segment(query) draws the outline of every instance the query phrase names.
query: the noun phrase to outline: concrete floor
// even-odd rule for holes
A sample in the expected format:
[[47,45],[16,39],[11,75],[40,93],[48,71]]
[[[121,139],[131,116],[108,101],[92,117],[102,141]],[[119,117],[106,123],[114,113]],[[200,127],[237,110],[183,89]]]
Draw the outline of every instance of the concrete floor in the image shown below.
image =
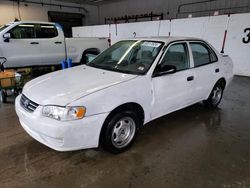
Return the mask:
[[146,126],[139,135],[137,140],[130,150],[119,155],[112,155],[100,149],[96,149],[62,153],[54,151],[39,143],[26,134],[19,124],[14,108],[13,103],[5,104],[0,104],[0,187],[120,187],[159,187],[202,188],[206,187],[241,188],[250,187],[250,78],[236,77],[225,93],[219,109],[211,110],[204,108],[201,104],[197,104],[154,121]]

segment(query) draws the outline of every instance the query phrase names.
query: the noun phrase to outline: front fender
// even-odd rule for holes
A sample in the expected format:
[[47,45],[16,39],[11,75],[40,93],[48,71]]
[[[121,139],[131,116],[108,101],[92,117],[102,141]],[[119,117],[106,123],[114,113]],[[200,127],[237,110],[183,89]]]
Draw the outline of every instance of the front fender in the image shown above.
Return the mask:
[[143,109],[145,114],[145,122],[149,122],[152,105],[152,99],[153,99],[151,90],[150,79],[146,76],[139,76],[136,78],[113,86],[99,91],[91,94],[75,101],[69,104],[69,106],[85,106],[87,109],[86,116],[90,116],[110,112],[119,106],[126,103],[136,103],[140,105]]

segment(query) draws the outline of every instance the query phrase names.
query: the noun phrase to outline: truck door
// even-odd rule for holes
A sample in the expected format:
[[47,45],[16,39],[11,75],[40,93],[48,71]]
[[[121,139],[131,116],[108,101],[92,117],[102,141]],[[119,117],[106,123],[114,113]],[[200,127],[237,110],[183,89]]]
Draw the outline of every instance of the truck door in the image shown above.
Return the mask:
[[60,64],[61,61],[65,59],[65,55],[64,36],[62,30],[58,30],[56,26],[53,24],[39,24],[39,26],[37,32],[37,38],[39,38],[41,44],[42,64],[45,65],[51,65]]
[[36,25],[34,24],[24,24],[22,23],[9,30],[7,33],[10,33],[11,38],[10,38],[9,42],[4,42],[2,47],[3,53],[8,62],[5,63],[5,67],[9,68],[14,67],[23,67],[36,65],[40,65],[41,63],[41,55],[40,57],[41,47],[39,41],[36,37],[35,29]]

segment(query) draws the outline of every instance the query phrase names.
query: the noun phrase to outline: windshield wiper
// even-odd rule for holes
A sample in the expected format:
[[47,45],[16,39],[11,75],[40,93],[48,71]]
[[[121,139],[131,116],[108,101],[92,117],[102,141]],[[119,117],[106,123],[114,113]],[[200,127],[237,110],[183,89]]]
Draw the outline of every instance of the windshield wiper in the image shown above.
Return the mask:
[[99,65],[92,63],[88,64],[86,64],[86,65],[100,69],[102,69],[116,72],[128,74],[138,75],[142,74],[142,73],[130,71],[128,70],[123,70],[116,68],[105,65]]
[[92,63],[88,64],[86,64],[86,65],[97,68],[107,70],[113,70],[111,71],[115,70],[116,70],[116,69],[106,65],[107,66],[103,65],[99,65]]
[[102,68],[106,70],[108,70],[121,73],[130,74],[137,74],[133,72],[132,71],[124,70],[123,70],[116,68],[108,66],[99,66]]

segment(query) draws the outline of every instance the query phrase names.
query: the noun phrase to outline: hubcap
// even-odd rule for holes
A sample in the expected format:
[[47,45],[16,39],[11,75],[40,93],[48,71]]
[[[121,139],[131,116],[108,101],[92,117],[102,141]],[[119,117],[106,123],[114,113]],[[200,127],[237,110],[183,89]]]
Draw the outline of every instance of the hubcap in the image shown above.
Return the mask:
[[133,138],[135,134],[135,130],[136,128],[135,123],[133,119],[129,117],[125,117],[121,119],[116,123],[116,124],[113,129],[112,134],[112,143],[115,147],[120,148],[122,148],[126,146],[130,143]]
[[222,88],[220,86],[216,86],[214,90],[213,91],[212,101],[214,105],[215,104],[216,106],[217,102],[218,104],[222,96]]

